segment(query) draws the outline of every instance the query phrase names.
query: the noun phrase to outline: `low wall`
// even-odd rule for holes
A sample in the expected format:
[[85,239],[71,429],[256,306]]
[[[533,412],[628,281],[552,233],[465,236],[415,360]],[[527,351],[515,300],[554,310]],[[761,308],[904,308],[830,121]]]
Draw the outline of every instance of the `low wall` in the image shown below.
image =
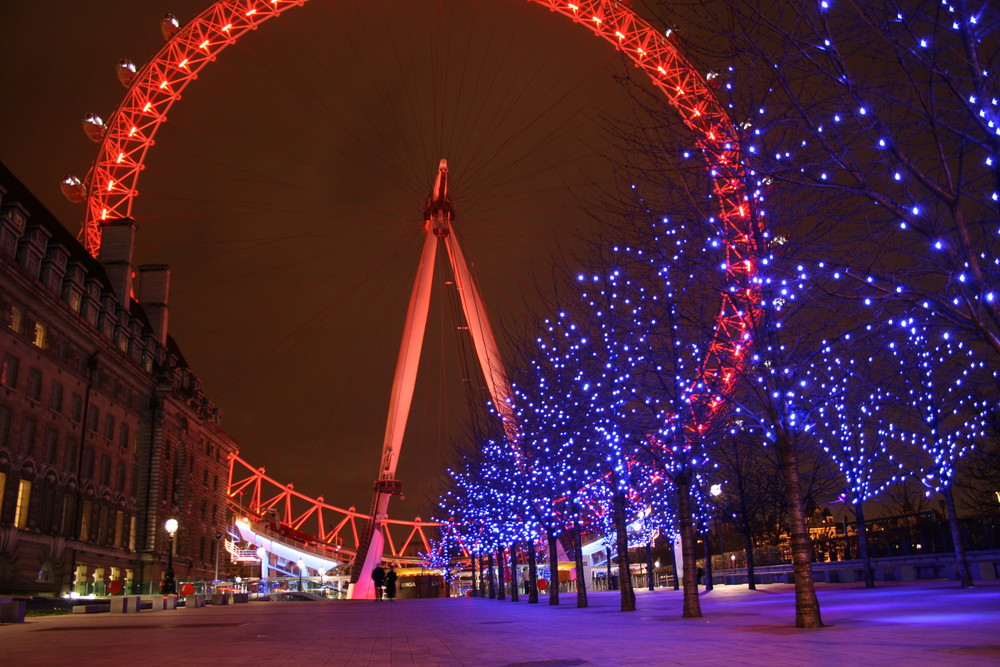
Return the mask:
[[[958,571],[953,554],[935,554],[923,556],[903,556],[876,558],[871,560],[875,581],[909,581],[942,579],[959,580]],[[864,580],[863,562],[859,560],[813,563],[812,568],[814,580],[829,583],[856,583]],[[1000,579],[1000,551],[968,553],[967,558],[973,580],[988,581]],[[755,580],[757,584],[780,583],[795,583],[791,564],[779,566],[768,566],[755,568]],[[713,571],[713,584],[732,585],[747,584],[748,577],[746,569]]]

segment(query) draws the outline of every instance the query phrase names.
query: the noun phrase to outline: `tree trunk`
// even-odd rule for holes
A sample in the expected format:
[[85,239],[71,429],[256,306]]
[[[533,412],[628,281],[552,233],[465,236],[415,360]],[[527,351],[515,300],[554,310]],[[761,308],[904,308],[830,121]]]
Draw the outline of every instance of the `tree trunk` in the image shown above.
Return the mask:
[[489,554],[487,558],[487,564],[488,568],[487,572],[488,582],[488,595],[490,599],[496,599],[496,593],[493,566],[493,555]]
[[610,591],[616,588],[613,584],[612,573],[612,554],[609,546],[605,548],[606,562],[606,574],[607,590]]
[[751,531],[749,525],[745,523],[742,526],[742,532],[744,540],[744,547],[747,565],[748,587],[749,590],[756,590],[755,575],[755,567],[753,551],[753,541]]
[[549,561],[550,563],[549,590],[549,605],[559,605],[559,589],[558,550],[557,537],[554,530],[549,530],[548,535]]
[[511,547],[511,563],[510,567],[511,577],[511,602],[519,602],[519,594],[520,578],[517,567],[517,550],[516,545]]
[[681,535],[683,567],[683,618],[695,618],[702,617],[697,580],[697,571],[694,525],[689,480],[675,478],[678,495],[678,515]]
[[811,563],[812,549],[804,509],[797,454],[797,444],[792,433],[782,428],[777,430],[776,449],[781,465],[789,509],[789,520],[791,539],[791,553],[795,580],[796,602],[796,628],[818,628],[823,626],[812,574]]
[[[864,576],[866,588],[874,588],[874,571],[872,567],[870,552],[868,546],[868,542],[863,509],[863,503],[859,500],[855,505],[856,527],[858,538],[858,556],[863,564]],[[845,546],[847,543],[847,536],[845,533]]]
[[628,539],[625,507],[626,499],[625,494],[620,491],[615,494],[613,499],[614,509],[614,521],[616,530],[618,557],[619,586],[621,593],[621,611],[636,611],[635,595],[632,582],[628,556]]
[[538,603],[539,599],[538,595],[537,580],[537,561],[534,541],[530,540],[527,543],[528,575],[528,603]]
[[582,528],[577,521],[573,529],[576,574],[577,608],[584,608],[588,607],[587,591],[586,586],[586,578],[584,572],[584,563],[582,551]]
[[966,588],[974,586],[966,555],[964,544],[962,540],[951,486],[950,484],[941,490],[944,497],[946,509],[948,513],[948,521],[953,542],[957,568],[961,587]]
[[648,579],[648,591],[655,591],[655,574],[652,559],[652,542],[648,542],[646,546],[647,567]]

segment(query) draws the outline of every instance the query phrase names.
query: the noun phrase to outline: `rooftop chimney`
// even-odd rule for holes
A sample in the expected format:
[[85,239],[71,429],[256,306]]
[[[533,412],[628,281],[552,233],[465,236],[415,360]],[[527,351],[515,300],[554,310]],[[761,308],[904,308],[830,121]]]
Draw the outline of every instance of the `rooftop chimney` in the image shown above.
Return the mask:
[[114,292],[122,306],[127,309],[132,295],[132,280],[133,270],[132,263],[134,238],[136,226],[132,219],[120,219],[103,224],[102,229],[101,244],[98,258],[109,278]]
[[138,300],[151,324],[156,339],[161,345],[165,345],[167,339],[169,282],[172,269],[167,265],[158,264],[139,266],[139,285]]

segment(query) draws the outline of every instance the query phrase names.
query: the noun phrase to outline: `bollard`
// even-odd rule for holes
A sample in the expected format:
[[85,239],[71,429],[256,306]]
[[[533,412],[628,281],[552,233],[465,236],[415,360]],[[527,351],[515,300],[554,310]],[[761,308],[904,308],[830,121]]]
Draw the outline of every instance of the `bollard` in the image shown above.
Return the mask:
[[0,603],[0,622],[5,623],[24,623],[26,604],[25,600],[7,600]]
[[177,597],[173,595],[166,595],[164,596],[156,596],[152,597],[152,610],[156,611],[167,610],[174,610],[176,607],[176,603]]
[[112,596],[110,599],[110,613],[129,613],[135,611],[134,606],[134,602],[129,596]]

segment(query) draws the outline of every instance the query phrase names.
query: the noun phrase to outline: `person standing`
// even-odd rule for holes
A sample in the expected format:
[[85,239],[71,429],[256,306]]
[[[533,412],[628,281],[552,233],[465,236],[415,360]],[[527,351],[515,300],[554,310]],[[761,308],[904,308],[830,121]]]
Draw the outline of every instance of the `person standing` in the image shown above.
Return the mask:
[[385,575],[384,583],[385,587],[385,595],[390,600],[394,599],[396,595],[396,586],[397,576],[394,565],[390,565],[389,571]]
[[371,576],[375,589],[375,600],[381,600],[383,596],[383,588],[386,576],[386,572],[379,563],[372,571]]

